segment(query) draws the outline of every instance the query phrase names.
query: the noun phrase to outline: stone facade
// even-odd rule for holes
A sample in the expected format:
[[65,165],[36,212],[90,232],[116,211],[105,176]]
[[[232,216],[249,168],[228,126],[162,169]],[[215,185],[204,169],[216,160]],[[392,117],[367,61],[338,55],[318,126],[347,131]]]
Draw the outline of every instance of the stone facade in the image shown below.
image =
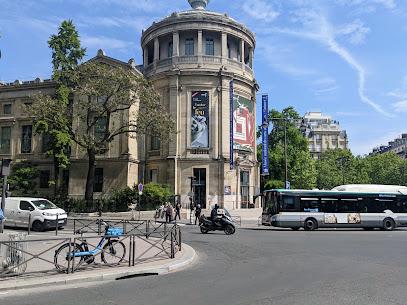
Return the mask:
[[392,141],[388,142],[388,144],[386,145],[382,145],[373,149],[373,151],[368,155],[383,154],[381,153],[393,152],[397,154],[401,157],[403,158],[407,158],[407,134],[402,134],[401,137],[397,138]]
[[[146,183],[150,181],[169,185],[179,197],[184,207],[190,207],[190,195],[194,196],[194,201],[206,209],[217,203],[229,209],[259,207],[260,201],[253,198],[259,194],[259,167],[256,158],[256,93],[258,88],[253,71],[253,60],[255,45],[254,33],[226,15],[205,11],[207,0],[190,0],[193,10],[176,13],[152,25],[142,33],[143,65],[136,68],[132,59],[127,63],[108,57],[100,50],[94,60],[113,65],[125,65],[134,68],[135,73],[142,73],[149,79],[160,94],[162,102],[175,119],[177,132],[169,139],[159,139],[153,135],[141,136],[135,139],[123,134],[110,143],[106,154],[97,156],[96,167],[99,184],[95,193],[97,197],[116,189],[144,181]],[[39,93],[53,94],[56,86],[51,80],[31,82],[4,84],[0,87],[0,108],[9,111],[6,105],[11,104],[12,113],[0,115],[0,129],[11,125],[10,148],[0,156],[20,160],[33,160],[52,179],[53,171],[52,161],[42,150],[42,138],[32,132],[31,150],[25,154],[20,151],[24,126],[32,125],[32,119],[20,107],[30,101],[32,96]],[[72,144],[70,169],[59,176],[64,179],[71,197],[83,197],[87,171],[87,155],[76,144]],[[230,83],[234,80],[233,121],[235,142],[233,151],[234,167],[230,169]],[[116,120],[130,120],[126,112]],[[80,126],[81,122],[74,120],[74,124]],[[44,187],[43,193],[52,191]],[[25,127],[25,137],[29,130]]]
[[[172,137],[168,144],[162,143],[161,151],[147,151],[147,172],[158,173],[158,182],[171,185],[175,193],[180,195],[183,205],[188,206],[192,188],[195,198],[195,203],[200,203],[204,207],[208,208],[215,203],[219,203],[229,209],[235,209],[258,206],[253,197],[259,193],[259,175],[254,143],[246,149],[234,149],[235,168],[231,169],[229,165],[230,155],[230,81],[234,80],[234,94],[250,102],[248,108],[252,109],[251,115],[255,122],[256,96],[257,86],[252,68],[255,40],[253,33],[244,26],[225,15],[206,11],[202,8],[176,13],[154,24],[144,31],[141,40],[144,56],[144,76],[151,80],[161,95],[164,103],[177,122],[178,133]],[[209,96],[206,119],[208,133],[208,143],[198,148],[193,145],[191,126],[194,122],[194,113],[192,113],[192,101],[197,92],[207,92]],[[248,131],[255,137],[255,126]],[[195,178],[196,182],[191,184],[191,177]]]
[[341,130],[339,123],[331,118],[330,116],[324,115],[320,112],[308,112],[303,116],[303,121],[306,126],[306,134],[308,138],[309,142],[309,149],[312,157],[318,159],[325,150],[338,148],[343,149],[348,148],[348,142],[347,135],[345,130]]
[[[33,96],[40,94],[54,95],[56,83],[51,80],[37,80],[24,82],[18,81],[12,83],[0,85],[0,157],[13,159],[13,163],[20,161],[29,161],[40,170],[40,177],[37,182],[39,193],[45,196],[51,195],[53,190],[47,183],[54,177],[54,168],[52,160],[46,153],[47,149],[45,137],[35,133],[33,125],[33,118],[28,114],[26,105],[33,103]],[[125,135],[121,135],[109,144],[109,148],[105,154],[96,156],[97,185],[95,194],[96,198],[112,190],[126,186],[131,186],[138,181],[139,162],[138,155],[138,141]],[[59,176],[61,185],[67,188],[69,196],[82,198],[84,194],[87,171],[87,161],[86,152],[80,149],[78,145],[71,143],[71,154],[69,170],[61,170]],[[132,67],[136,73],[141,73],[132,66],[133,62],[125,63],[104,55],[103,51],[99,51],[97,56],[90,60],[111,65],[120,65]],[[129,120],[129,111],[114,119],[112,125],[121,120]],[[81,122],[75,118],[73,124],[80,126]],[[80,97],[74,97],[74,101]]]

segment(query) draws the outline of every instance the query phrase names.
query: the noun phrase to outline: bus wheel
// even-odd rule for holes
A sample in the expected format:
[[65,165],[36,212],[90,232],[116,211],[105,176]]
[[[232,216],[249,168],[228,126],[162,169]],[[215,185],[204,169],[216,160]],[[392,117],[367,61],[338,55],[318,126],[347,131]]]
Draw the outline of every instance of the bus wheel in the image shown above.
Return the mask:
[[383,229],[387,231],[391,231],[395,229],[395,223],[393,219],[391,218],[385,218],[383,221]]
[[317,221],[313,218],[309,218],[305,220],[304,225],[304,229],[308,231],[312,231],[316,229],[317,229],[318,225],[317,226]]
[[294,231],[297,231],[301,228],[299,227],[292,227],[290,228]]

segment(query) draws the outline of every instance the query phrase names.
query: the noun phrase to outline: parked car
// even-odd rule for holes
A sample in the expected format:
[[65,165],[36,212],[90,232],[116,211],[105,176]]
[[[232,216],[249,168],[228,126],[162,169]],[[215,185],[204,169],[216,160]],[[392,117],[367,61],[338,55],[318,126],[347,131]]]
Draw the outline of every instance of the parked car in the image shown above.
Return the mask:
[[62,209],[56,206],[55,204],[48,200],[43,198],[21,197],[10,197],[6,198],[4,216],[5,214],[5,225],[11,227],[27,227],[30,220],[30,227],[36,231],[42,231],[46,229],[57,228],[55,227],[61,228],[67,224],[67,213]]

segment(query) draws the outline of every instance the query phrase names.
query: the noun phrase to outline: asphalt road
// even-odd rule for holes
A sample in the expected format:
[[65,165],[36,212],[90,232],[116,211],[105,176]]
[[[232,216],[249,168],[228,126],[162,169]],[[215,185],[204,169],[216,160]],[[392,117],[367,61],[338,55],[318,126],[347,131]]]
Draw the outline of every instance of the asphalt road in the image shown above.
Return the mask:
[[311,232],[299,231],[238,230],[234,236],[226,236],[220,232],[204,235],[198,233],[198,228],[185,226],[183,236],[185,241],[197,250],[200,259],[194,265],[182,271],[161,276],[152,276],[84,286],[78,285],[65,288],[38,288],[0,295],[0,304],[14,305],[48,305],[52,304],[105,305],[166,305],[171,304],[184,305],[206,305],[210,304],[229,305],[261,305],[276,304],[280,305],[333,304],[407,304],[407,230],[397,230],[393,232],[352,230],[328,230]]

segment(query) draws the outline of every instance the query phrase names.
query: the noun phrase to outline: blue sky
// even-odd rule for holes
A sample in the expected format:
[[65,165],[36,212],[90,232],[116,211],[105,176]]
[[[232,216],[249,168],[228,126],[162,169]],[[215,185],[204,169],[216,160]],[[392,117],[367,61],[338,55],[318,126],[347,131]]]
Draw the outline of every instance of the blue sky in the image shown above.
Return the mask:
[[[308,111],[321,111],[340,121],[342,127],[348,131],[351,150],[358,155],[368,153],[374,146],[385,144],[407,130],[406,126],[407,102],[407,1],[402,0],[212,0],[207,9],[225,13],[248,26],[256,35],[255,67],[256,78],[260,85],[259,102],[261,93],[269,93],[270,107],[281,109],[291,104],[302,114]],[[93,57],[99,48],[104,49],[107,55],[126,61],[133,56],[137,63],[141,63],[140,37],[142,29],[175,11],[185,10],[190,8],[186,0],[0,0],[0,47],[3,56],[0,62],[0,80],[11,81],[18,79],[28,80],[37,77],[48,78],[51,73],[51,61],[47,41],[50,35],[57,32],[58,26],[63,19],[72,19],[77,26],[83,44],[87,49],[87,58]]]

